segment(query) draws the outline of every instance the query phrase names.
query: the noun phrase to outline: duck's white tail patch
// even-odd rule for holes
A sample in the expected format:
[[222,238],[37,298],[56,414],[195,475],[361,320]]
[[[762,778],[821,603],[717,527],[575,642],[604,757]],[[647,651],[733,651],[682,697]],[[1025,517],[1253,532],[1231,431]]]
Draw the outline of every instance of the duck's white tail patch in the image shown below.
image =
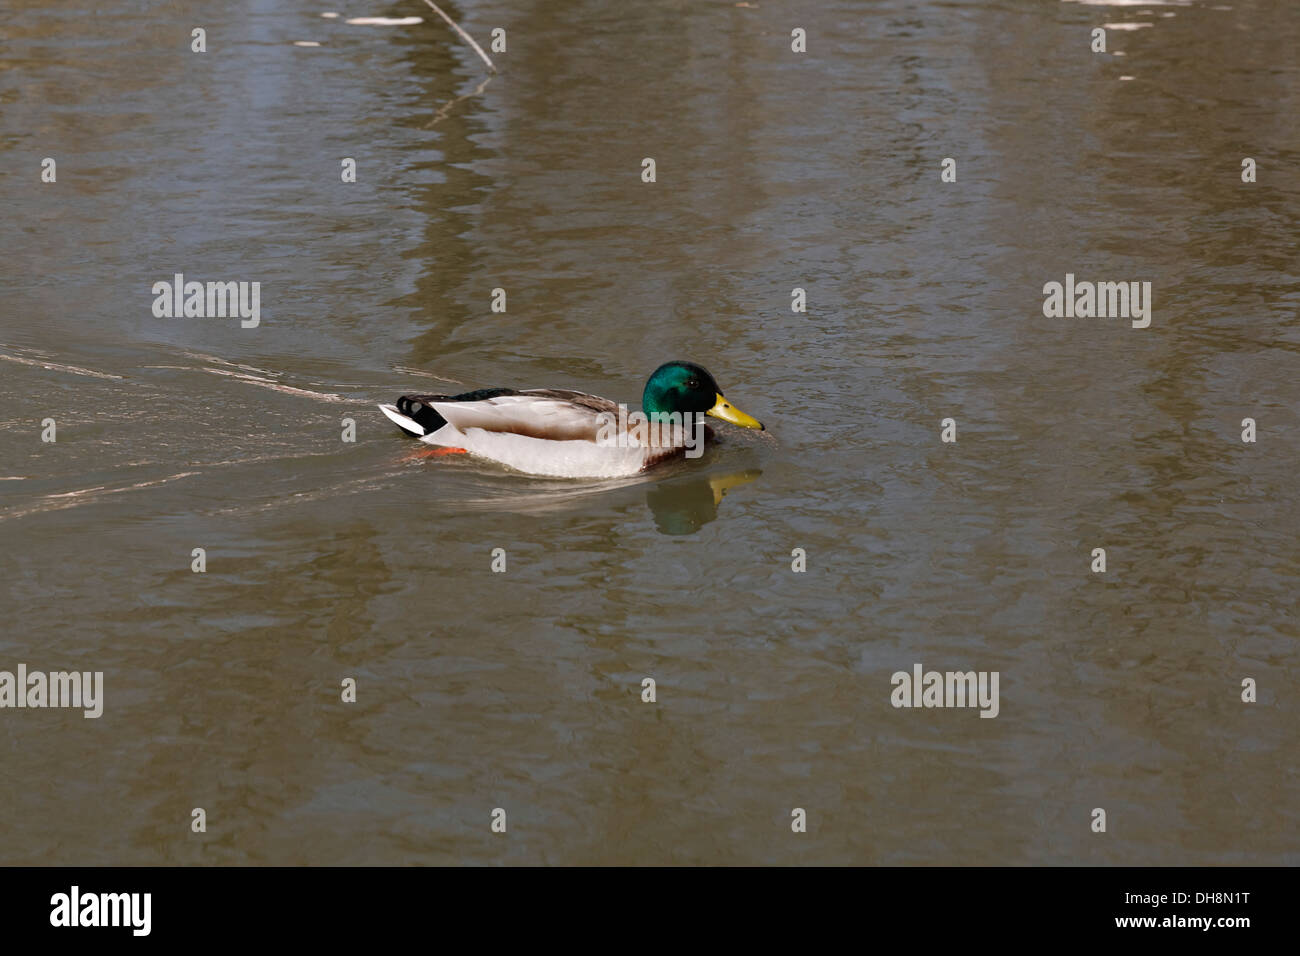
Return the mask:
[[386,416],[405,432],[415,437],[423,437],[425,433],[424,429],[417,422],[403,414],[393,404],[379,404],[379,408]]

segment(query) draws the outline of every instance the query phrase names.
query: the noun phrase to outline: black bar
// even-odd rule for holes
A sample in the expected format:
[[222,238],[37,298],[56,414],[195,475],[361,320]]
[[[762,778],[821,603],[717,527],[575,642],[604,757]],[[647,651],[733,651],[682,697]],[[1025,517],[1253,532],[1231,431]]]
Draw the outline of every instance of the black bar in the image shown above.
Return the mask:
[[[732,941],[749,937],[768,945],[787,932],[810,938],[848,931],[859,943],[909,935],[919,945],[1027,940],[1130,940],[1137,945],[1206,941],[1218,946],[1285,938],[1295,873],[1283,868],[1145,868],[613,869],[499,869],[105,868],[14,868],[0,871],[0,923],[7,943],[23,939],[80,944],[143,939],[205,944],[282,938],[300,944],[338,945],[346,939],[399,943],[414,933],[437,946],[469,933],[455,948],[493,943],[518,933],[538,947],[568,940],[622,947],[677,945],[668,930],[688,922],[700,924],[700,939],[725,931]],[[99,917],[101,894],[149,893],[149,935],[136,936],[132,926],[53,926],[51,920],[71,911],[71,887],[77,886],[82,915]],[[120,923],[143,925],[143,895],[138,909],[121,910]],[[56,914],[59,893],[68,898],[64,914]],[[1208,917],[1211,926],[1188,925]],[[1119,925],[1135,919],[1154,923]]]

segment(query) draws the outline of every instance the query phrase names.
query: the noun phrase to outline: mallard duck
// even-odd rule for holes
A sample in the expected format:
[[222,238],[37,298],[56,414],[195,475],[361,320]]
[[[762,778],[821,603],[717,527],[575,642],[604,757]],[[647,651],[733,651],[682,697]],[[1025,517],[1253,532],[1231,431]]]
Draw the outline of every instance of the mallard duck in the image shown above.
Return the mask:
[[650,375],[642,395],[642,416],[605,398],[570,390],[489,388],[453,395],[407,395],[379,408],[405,432],[429,444],[461,450],[529,474],[556,477],[616,477],[636,474],[682,456],[698,457],[710,432],[702,420],[707,415],[745,428],[764,429],[763,424],[726,400],[712,375],[704,367],[684,360],[664,363]]

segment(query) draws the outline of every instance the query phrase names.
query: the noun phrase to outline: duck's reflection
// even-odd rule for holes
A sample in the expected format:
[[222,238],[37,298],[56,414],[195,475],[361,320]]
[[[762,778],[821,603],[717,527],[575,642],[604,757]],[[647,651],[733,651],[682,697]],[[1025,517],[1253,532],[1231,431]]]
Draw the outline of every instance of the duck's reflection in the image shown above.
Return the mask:
[[[733,462],[730,468],[719,468],[710,473],[676,474],[666,477],[641,477],[632,481],[622,479],[577,483],[566,481],[534,481],[524,490],[518,490],[516,476],[491,476],[502,481],[489,496],[459,499],[457,508],[525,513],[567,512],[590,506],[592,499],[612,494],[611,501],[627,500],[622,496],[640,494],[637,485],[644,485],[645,500],[659,532],[666,535],[689,535],[717,518],[723,498],[734,489],[757,479],[763,472],[757,467],[740,468]],[[459,456],[450,455],[437,460],[440,467],[454,467]]]
[[753,481],[761,475],[761,469],[751,468],[740,471],[666,480],[650,486],[646,492],[646,501],[653,514],[658,531],[667,535],[686,535],[695,533],[704,525],[716,519],[721,502],[731,489]]

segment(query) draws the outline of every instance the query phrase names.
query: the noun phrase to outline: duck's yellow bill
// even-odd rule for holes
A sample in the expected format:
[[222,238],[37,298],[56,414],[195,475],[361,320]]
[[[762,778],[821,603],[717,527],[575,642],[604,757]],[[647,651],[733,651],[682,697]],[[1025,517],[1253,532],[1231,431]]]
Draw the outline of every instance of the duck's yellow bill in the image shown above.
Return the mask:
[[717,394],[715,404],[706,414],[730,423],[747,428],[765,430],[761,422],[737,408],[724,398],[721,394]]

